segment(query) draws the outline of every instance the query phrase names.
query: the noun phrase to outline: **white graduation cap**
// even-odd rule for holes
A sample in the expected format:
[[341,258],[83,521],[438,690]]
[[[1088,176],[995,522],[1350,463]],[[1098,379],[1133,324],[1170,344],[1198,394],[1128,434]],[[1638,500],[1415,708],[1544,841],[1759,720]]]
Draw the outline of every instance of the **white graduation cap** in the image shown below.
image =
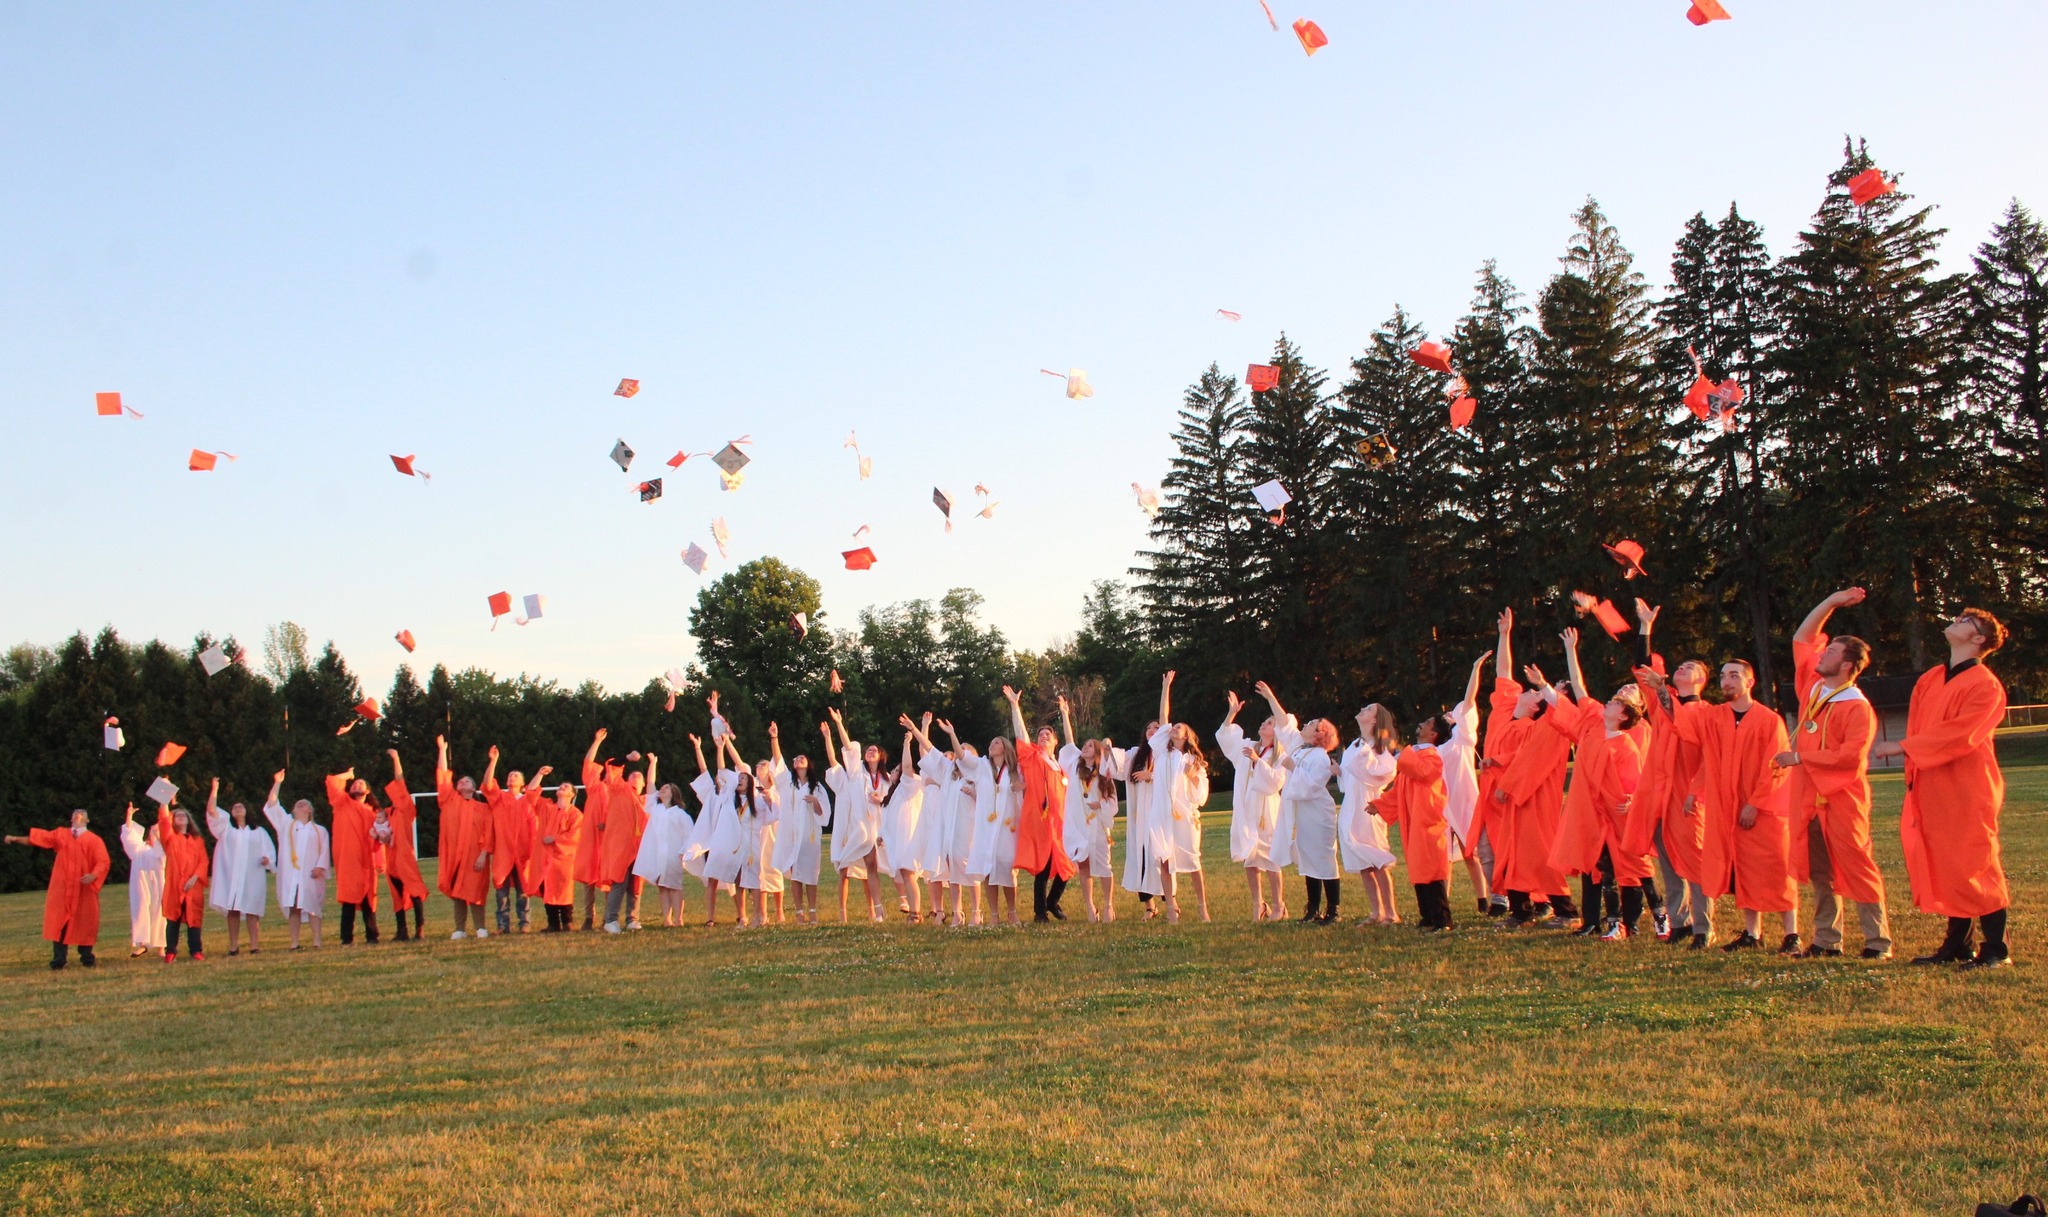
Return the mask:
[[682,692],[686,685],[686,677],[682,670],[677,668],[671,668],[664,674],[663,679],[666,686],[671,692]]
[[198,657],[198,661],[209,677],[225,669],[231,663],[222,646],[215,645],[201,652]]
[[524,616],[517,620],[517,624],[523,625],[543,617],[546,604],[546,596],[539,594],[530,594],[523,597]]
[[1161,514],[1161,501],[1159,492],[1155,489],[1145,487],[1139,483],[1133,481],[1132,488],[1136,497],[1137,504],[1149,518],[1155,519]]
[[635,455],[634,450],[630,448],[624,440],[620,439],[611,451],[610,457],[620,468],[623,472],[628,470]]
[[108,718],[103,727],[103,742],[106,750],[120,751],[125,745],[125,738],[116,718]]
[[1292,502],[1291,496],[1278,480],[1272,480],[1253,488],[1253,495],[1262,508],[1269,512],[1279,511]]
[[162,776],[158,776],[146,791],[146,796],[161,806],[168,806],[178,793],[178,787]]
[[699,575],[703,575],[709,554],[693,541],[682,554],[682,558],[686,566]]
[[717,714],[713,714],[711,720],[711,732],[715,743],[721,739],[731,737],[733,733],[726,719]]
[[729,548],[730,535],[728,525],[723,517],[717,517],[711,522],[710,530],[721,557],[729,557]]

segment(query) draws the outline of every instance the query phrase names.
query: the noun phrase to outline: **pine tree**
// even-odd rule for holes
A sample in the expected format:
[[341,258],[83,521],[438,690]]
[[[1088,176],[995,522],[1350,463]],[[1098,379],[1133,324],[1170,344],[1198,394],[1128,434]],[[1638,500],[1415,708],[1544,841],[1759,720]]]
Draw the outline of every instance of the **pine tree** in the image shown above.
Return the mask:
[[2016,610],[2016,655],[2042,655],[2040,638],[2048,620],[2041,607],[2048,598],[2048,230],[2016,199],[1975,257],[1975,271],[1969,282],[1972,393],[1968,424],[1989,434],[1996,458],[1986,495],[1999,542],[2003,602]]
[[1469,643],[1492,635],[1493,617],[1500,607],[1534,601],[1540,588],[1535,575],[1539,548],[1548,544],[1529,527],[1529,515],[1547,472],[1531,459],[1533,412],[1529,405],[1529,367],[1535,336],[1526,323],[1529,310],[1520,303],[1520,295],[1491,259],[1482,265],[1470,310],[1451,335],[1454,365],[1476,402],[1475,415],[1457,451],[1460,464],[1452,526],[1467,574],[1463,612],[1479,614],[1475,624],[1458,626],[1455,636]]
[[[1775,542],[1804,580],[1793,591],[1804,602],[1829,589],[1854,583],[1868,587],[1872,599],[1858,625],[1878,648],[1877,667],[1908,660],[1917,669],[1935,661],[1930,642],[1935,614],[1982,582],[1986,547],[1964,540],[1986,534],[1973,506],[1974,482],[1988,449],[1982,437],[1956,425],[1962,364],[1962,281],[1938,272],[1933,253],[1945,231],[1930,226],[1931,209],[1918,207],[1901,191],[1856,208],[1847,195],[1847,180],[1874,165],[1864,146],[1850,143],[1815,219],[1784,264],[1786,335],[1772,362],[1783,377],[1783,451],[1780,476],[1786,495]],[[1930,546],[1930,538],[1954,538],[1956,545]]]
[[1318,651],[1335,624],[1333,597],[1338,572],[1333,542],[1346,525],[1333,487],[1339,455],[1335,428],[1325,396],[1326,373],[1305,364],[1297,348],[1282,334],[1270,360],[1280,373],[1274,389],[1253,394],[1245,418],[1242,457],[1246,478],[1253,487],[1275,479],[1292,495],[1281,524],[1274,526],[1247,491],[1234,512],[1250,525],[1247,592],[1262,611],[1264,629],[1250,645],[1248,678],[1263,678],[1300,703],[1320,702],[1326,692],[1335,695],[1334,676]]

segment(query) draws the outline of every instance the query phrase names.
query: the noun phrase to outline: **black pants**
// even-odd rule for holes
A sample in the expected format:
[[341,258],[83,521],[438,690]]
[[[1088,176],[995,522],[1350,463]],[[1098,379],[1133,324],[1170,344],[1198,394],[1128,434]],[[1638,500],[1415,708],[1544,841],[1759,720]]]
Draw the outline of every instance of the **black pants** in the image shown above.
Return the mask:
[[187,927],[182,921],[170,920],[166,924],[166,957],[176,957],[181,929],[188,932],[191,954],[196,955],[203,953],[201,938],[201,925],[194,924]]
[[356,914],[360,908],[364,923],[366,943],[375,944],[380,941],[375,909],[375,893],[358,903],[344,903],[341,908],[341,923],[340,940],[343,945],[349,945],[353,942]]
[[547,932],[560,932],[570,930],[573,911],[573,904],[544,904]]
[[[1982,928],[1983,943],[1977,954],[1986,959],[2001,959],[2009,957],[2010,953],[2006,940],[2007,908],[1979,917],[1977,924]],[[1966,917],[1950,917],[1948,921],[1947,935],[1943,944],[1944,952],[1959,955],[1970,955],[1973,936],[1971,919]]]
[[1054,876],[1053,862],[1049,860],[1045,868],[1034,875],[1034,921],[1045,921],[1054,911],[1058,910],[1068,881]]
[[406,904],[410,902],[414,920],[412,936],[422,937],[425,900],[423,893],[410,893],[401,880],[392,876],[389,881],[392,892],[396,926],[394,936],[396,941],[406,941],[408,937],[406,922]]
[[1303,920],[1315,918],[1320,905],[1327,904],[1325,916],[1331,919],[1337,918],[1340,898],[1340,879],[1322,880],[1304,877],[1306,888],[1306,910]]
[[1580,908],[1567,893],[1554,893],[1547,896],[1552,915],[1564,919],[1571,919],[1581,916]]
[[1414,889],[1420,917],[1420,924],[1424,927],[1449,929],[1454,927],[1448,892],[1448,880],[1441,880],[1415,884]]
[[1620,889],[1621,905],[1621,918],[1631,934],[1635,933],[1646,903],[1648,908],[1654,913],[1663,911],[1664,902],[1654,879],[1646,876],[1640,882],[1640,887],[1624,887]]
[[[61,941],[52,942],[53,949],[50,970],[62,970],[68,963],[69,945]],[[97,966],[94,947],[90,945],[83,945],[78,948],[81,965],[89,968]]]

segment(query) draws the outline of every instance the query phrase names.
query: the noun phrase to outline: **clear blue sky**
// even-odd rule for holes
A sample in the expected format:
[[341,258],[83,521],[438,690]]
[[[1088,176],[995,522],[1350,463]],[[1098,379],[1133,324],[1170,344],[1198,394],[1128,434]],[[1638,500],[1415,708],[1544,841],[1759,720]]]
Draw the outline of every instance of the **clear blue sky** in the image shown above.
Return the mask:
[[[861,606],[975,587],[1014,645],[1036,648],[1072,631],[1089,582],[1123,574],[1145,533],[1128,485],[1158,482],[1180,393],[1211,359],[1240,372],[1284,330],[1337,372],[1398,302],[1440,332],[1459,315],[1484,257],[1532,292],[1555,268],[1574,206],[1595,195],[1658,285],[1685,218],[1738,201],[1781,252],[1815,208],[1846,134],[1857,134],[1952,231],[1944,257],[1959,268],[2012,196],[2048,209],[2039,72],[2048,8],[2036,0],[1940,5],[1879,0],[1729,0],[1736,20],[1695,29],[1681,0],[1275,4],[1277,35],[1252,0],[1135,3],[80,5],[0,2],[0,414],[12,459],[0,496],[0,644],[114,625],[131,638],[260,633],[284,618],[338,644],[375,692],[402,658],[391,634],[411,627],[422,667],[437,661],[631,688],[688,657],[687,613],[702,583],[678,556],[724,515],[737,561],[773,553],[821,579],[830,623],[847,628]],[[745,433],[756,460],[739,492],[721,493],[709,463],[659,464]],[[488,632],[487,594],[547,593],[545,621]],[[1098,395],[1072,403],[1037,368],[1085,367]],[[866,522],[881,565],[854,575],[836,557]],[[1331,46],[1309,60],[1285,27],[1302,14],[1321,22]],[[96,390],[120,390],[146,421],[94,417]],[[241,454],[213,475],[185,472],[193,446]],[[949,537],[929,499],[935,483],[963,502]],[[865,484],[840,442],[852,428],[876,464]],[[396,475],[389,454],[417,453],[431,487]],[[668,474],[668,497],[643,507],[630,483]],[[628,478],[605,458],[621,436],[642,454]],[[994,520],[972,518],[977,481],[1002,502]],[[609,395],[621,375],[644,383],[632,401]]]

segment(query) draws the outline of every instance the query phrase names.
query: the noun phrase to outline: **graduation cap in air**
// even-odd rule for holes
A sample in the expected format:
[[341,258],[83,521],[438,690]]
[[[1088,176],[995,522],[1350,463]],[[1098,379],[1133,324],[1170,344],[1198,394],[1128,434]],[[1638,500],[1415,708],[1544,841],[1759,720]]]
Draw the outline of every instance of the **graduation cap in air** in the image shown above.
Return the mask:
[[1455,431],[1463,430],[1471,421],[1476,411],[1476,400],[1468,395],[1461,395],[1450,402],[1449,413],[1451,429]]
[[380,719],[381,713],[377,701],[373,698],[366,698],[354,707],[355,713],[365,720],[374,723]]
[[1637,541],[1625,539],[1610,545],[1602,544],[1606,552],[1624,567],[1626,580],[1646,575],[1641,563],[1645,550]]
[[1157,519],[1161,511],[1161,500],[1158,490],[1146,487],[1134,481],[1131,485],[1138,506],[1150,519]]
[[1694,0],[1686,14],[1687,20],[1697,26],[1703,26],[1712,21],[1732,19],[1719,0]]
[[395,641],[408,653],[412,653],[415,649],[416,643],[413,633],[408,629],[402,629],[395,634]]
[[1080,399],[1092,397],[1094,393],[1093,387],[1088,384],[1086,371],[1073,367],[1065,374],[1041,368],[1041,373],[1065,380],[1065,394],[1070,399]]
[[720,469],[723,488],[728,491],[736,490],[743,479],[742,470],[751,462],[751,458],[740,449],[739,445],[750,441],[745,438],[727,443],[712,459]]
[[809,628],[806,612],[795,612],[790,619],[790,628],[799,640],[807,636]]
[[524,615],[515,619],[516,624],[523,626],[531,621],[542,619],[546,605],[546,596],[539,594],[529,594],[523,597]]
[[103,745],[106,750],[120,751],[125,745],[125,738],[117,717],[108,717],[103,724]]
[[949,496],[942,490],[935,487],[932,494],[932,501],[945,518],[945,531],[950,533],[952,529],[951,513],[953,502]]
[[729,528],[724,517],[717,517],[711,522],[710,530],[721,557],[729,557],[729,548],[730,535]]
[[663,483],[661,478],[656,478],[639,483],[637,489],[640,502],[651,502],[659,499],[663,493]]
[[186,746],[173,742],[166,742],[160,749],[156,758],[156,765],[160,768],[175,764],[187,751]]
[[1370,467],[1377,468],[1392,464],[1397,458],[1397,454],[1388,437],[1385,433],[1358,440],[1354,448]]
[[492,593],[488,598],[489,607],[492,617],[492,627],[493,631],[499,619],[511,613],[511,597],[509,592]]
[[214,645],[200,652],[196,658],[209,677],[218,673],[230,665],[230,661],[222,646]]
[[990,501],[976,513],[978,517],[986,519],[992,519],[998,506],[1000,505],[1000,501]]
[[853,550],[843,551],[842,556],[845,562],[846,570],[863,571],[873,566],[877,560],[875,553],[871,548],[863,547]]
[[424,471],[415,468],[416,456],[412,455],[399,456],[391,454],[390,458],[397,471],[408,476],[416,476],[425,481],[430,481],[431,475]]
[[636,379],[622,378],[613,394],[623,398],[630,398],[636,395],[640,387],[640,382]]
[[124,414],[137,419],[144,417],[141,413],[124,405],[120,392],[96,392],[95,397],[96,413],[100,416],[118,417]]
[[1291,496],[1278,480],[1272,480],[1253,488],[1253,495],[1263,509],[1270,513],[1269,520],[1277,526],[1285,523],[1285,508],[1292,501]]
[[1418,345],[1410,354],[1413,361],[1422,366],[1438,372],[1448,373],[1452,371],[1450,347],[1434,341],[1425,341]]
[[703,575],[709,553],[693,542],[688,547],[682,554],[682,560],[693,572],[699,575]]
[[1872,168],[1859,173],[1848,180],[1847,185],[1851,200],[1857,207],[1863,207],[1883,196],[1895,192],[1895,183],[1887,180],[1879,170]]
[[861,454],[856,432],[850,431],[848,437],[842,444],[842,448],[851,448],[856,455],[860,480],[866,480],[871,476],[872,468],[872,458]]
[[198,472],[215,470],[218,457],[224,457],[232,462],[238,459],[234,454],[221,451],[209,451],[193,449],[188,460],[188,470]]
[[1275,365],[1251,364],[1247,370],[1247,385],[1252,392],[1267,392],[1277,387],[1281,370]]
[[1583,592],[1573,592],[1571,597],[1580,616],[1591,615],[1610,637],[1618,639],[1628,632],[1628,623],[1611,602]]
[[162,776],[157,776],[146,791],[146,796],[161,806],[167,806],[175,799],[179,788]]
[[1306,54],[1312,56],[1320,49],[1328,45],[1328,39],[1316,22],[1307,18],[1299,18],[1293,24],[1293,28]]
[[623,439],[619,439],[610,453],[610,457],[620,468],[622,472],[628,471],[635,454],[633,449]]

